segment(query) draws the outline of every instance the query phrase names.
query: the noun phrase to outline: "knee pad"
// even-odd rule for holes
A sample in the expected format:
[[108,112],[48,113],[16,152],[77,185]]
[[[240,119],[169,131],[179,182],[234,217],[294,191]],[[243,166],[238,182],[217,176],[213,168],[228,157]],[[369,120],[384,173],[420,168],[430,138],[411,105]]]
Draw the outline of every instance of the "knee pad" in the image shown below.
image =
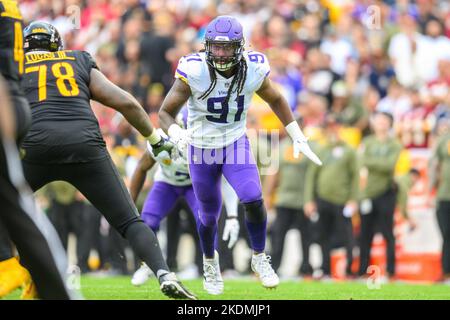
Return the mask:
[[245,203],[243,205],[245,209],[245,216],[247,221],[253,223],[260,223],[264,222],[267,218],[267,215],[263,200],[259,200],[251,202]]

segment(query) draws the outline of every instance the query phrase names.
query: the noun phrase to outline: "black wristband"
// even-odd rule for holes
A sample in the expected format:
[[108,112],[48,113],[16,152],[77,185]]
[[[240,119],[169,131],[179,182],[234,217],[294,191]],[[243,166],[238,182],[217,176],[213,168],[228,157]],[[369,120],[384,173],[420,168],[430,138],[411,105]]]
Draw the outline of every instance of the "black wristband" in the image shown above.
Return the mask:
[[151,145],[153,149],[155,149],[161,147],[164,143],[164,141],[162,137],[159,142],[153,145]]

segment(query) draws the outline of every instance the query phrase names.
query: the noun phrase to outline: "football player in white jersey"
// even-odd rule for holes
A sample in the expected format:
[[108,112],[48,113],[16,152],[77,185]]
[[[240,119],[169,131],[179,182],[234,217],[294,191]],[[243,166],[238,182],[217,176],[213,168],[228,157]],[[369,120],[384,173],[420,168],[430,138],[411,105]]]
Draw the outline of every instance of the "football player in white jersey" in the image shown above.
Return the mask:
[[[154,178],[154,183],[145,201],[141,215],[144,222],[156,233],[159,229],[161,222],[173,208],[179,198],[184,197],[190,209],[194,216],[197,227],[198,225],[198,209],[197,200],[194,193],[185,157],[177,148],[173,148],[171,154],[166,151],[161,152],[156,156],[153,154],[151,145],[148,142],[146,151],[142,156],[132,177],[130,185],[130,194],[135,203],[145,181],[147,173],[154,165],[158,166]],[[140,286],[146,282],[152,273],[149,267],[143,262],[141,266],[134,274],[131,281],[133,285]],[[237,234],[239,234],[239,223],[235,217],[230,217],[224,236],[230,236],[230,247],[232,247],[237,240]],[[186,127],[187,109],[185,108],[179,113],[177,121],[181,127]],[[236,208],[229,212],[237,212],[237,204],[233,196],[231,203],[228,207],[235,205]],[[167,138],[164,132],[160,128],[158,130],[162,137]]]
[[[294,157],[298,157],[300,151],[317,164],[321,165],[320,160],[311,150],[303,133],[295,120],[286,100],[274,87],[268,77],[270,70],[268,60],[264,54],[253,51],[244,51],[244,42],[242,26],[233,16],[218,16],[207,26],[205,36],[205,51],[189,55],[181,58],[176,71],[174,84],[163,102],[159,115],[161,127],[167,131],[170,138],[182,148],[187,147],[189,168],[194,191],[199,204],[199,234],[204,257],[204,289],[211,294],[221,294],[223,290],[223,281],[220,273],[219,260],[214,241],[217,231],[217,223],[221,208],[220,180],[223,175],[232,186],[245,208],[245,219],[253,252],[251,267],[262,283],[263,287],[272,288],[279,284],[279,279],[270,265],[270,257],[264,253],[266,237],[267,214],[263,203],[259,173],[246,136],[246,115],[252,97],[255,92],[266,101],[284,125],[293,142]],[[175,117],[187,100],[188,111],[188,129],[183,131],[175,122]]]

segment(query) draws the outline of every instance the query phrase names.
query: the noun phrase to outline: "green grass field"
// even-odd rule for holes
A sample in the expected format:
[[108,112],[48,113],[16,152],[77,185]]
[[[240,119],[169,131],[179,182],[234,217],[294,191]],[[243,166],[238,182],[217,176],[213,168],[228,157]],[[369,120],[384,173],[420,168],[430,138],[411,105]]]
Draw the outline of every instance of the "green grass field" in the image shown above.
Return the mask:
[[[401,283],[392,283],[381,285],[380,289],[368,289],[364,283],[352,282],[338,282],[324,283],[313,281],[290,281],[282,282],[278,288],[273,290],[264,289],[259,283],[251,279],[246,280],[225,280],[225,293],[219,297],[207,295],[203,290],[201,280],[184,281],[185,285],[196,294],[202,300],[241,300],[245,299],[256,300],[336,300],[364,300],[368,299],[381,300],[412,300],[416,299],[427,300],[450,300],[450,285],[417,285]],[[119,277],[99,278],[84,276],[81,280],[81,289],[85,298],[91,300],[143,300],[150,299],[163,300],[167,298],[160,293],[156,280],[152,279],[145,285],[137,288],[131,285],[129,277]],[[18,299],[20,295],[20,289],[9,295],[6,299]]]

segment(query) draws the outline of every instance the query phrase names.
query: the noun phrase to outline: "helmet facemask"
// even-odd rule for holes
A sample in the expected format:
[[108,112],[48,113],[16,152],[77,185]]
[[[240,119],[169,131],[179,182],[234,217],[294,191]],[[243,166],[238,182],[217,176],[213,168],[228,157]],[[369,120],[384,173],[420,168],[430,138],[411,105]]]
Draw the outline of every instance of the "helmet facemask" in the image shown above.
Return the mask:
[[208,63],[218,71],[225,71],[229,70],[240,62],[243,53],[244,47],[244,40],[215,40],[205,39],[205,45],[206,59]]

